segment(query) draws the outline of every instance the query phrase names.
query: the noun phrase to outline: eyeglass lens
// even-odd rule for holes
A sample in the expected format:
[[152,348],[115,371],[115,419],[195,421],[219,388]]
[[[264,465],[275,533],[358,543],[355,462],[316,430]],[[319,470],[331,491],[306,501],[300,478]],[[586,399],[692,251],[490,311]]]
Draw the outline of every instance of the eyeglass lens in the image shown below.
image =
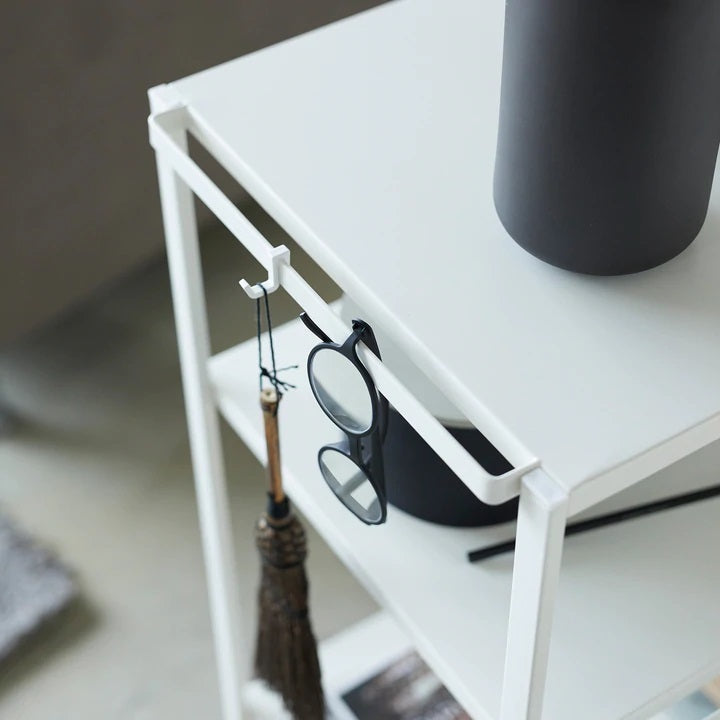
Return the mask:
[[310,368],[313,384],[318,400],[327,414],[331,416],[342,428],[352,433],[364,433],[371,427],[373,416],[373,409],[371,397],[365,381],[355,365],[341,353],[328,348],[317,351],[312,358]]
[[376,492],[366,473],[350,458],[338,450],[328,448],[320,454],[320,466],[325,479],[343,503],[357,515],[369,522],[378,522],[381,518],[380,502]]

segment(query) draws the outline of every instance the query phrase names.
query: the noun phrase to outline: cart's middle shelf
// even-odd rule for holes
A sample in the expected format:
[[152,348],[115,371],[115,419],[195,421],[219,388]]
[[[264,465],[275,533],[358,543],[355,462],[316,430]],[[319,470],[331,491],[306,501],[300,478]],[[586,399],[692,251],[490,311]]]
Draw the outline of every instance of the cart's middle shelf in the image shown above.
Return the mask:
[[[706,622],[716,614],[720,586],[716,551],[720,544],[720,500],[714,500],[570,539],[566,545],[549,667],[547,717],[557,720],[605,720],[650,714],[652,701],[670,701],[688,686],[720,671],[720,625]],[[284,397],[280,412],[283,465],[287,489],[293,501],[360,581],[403,624],[421,653],[450,690],[475,718],[498,718],[513,562],[511,554],[476,566],[467,564],[465,551],[512,535],[512,527],[461,530],[436,526],[411,517],[391,507],[387,524],[370,529],[351,516],[327,489],[316,465],[317,448],[337,438],[337,430],[316,404],[308,386],[303,363],[315,340],[298,320],[275,330],[278,366],[301,364],[288,379],[299,386]],[[227,421],[262,462],[266,458],[257,383],[257,351],[254,339],[214,356],[209,368],[218,404]],[[717,465],[718,448],[702,450],[708,462]],[[680,463],[664,472],[685,472],[687,468]]]

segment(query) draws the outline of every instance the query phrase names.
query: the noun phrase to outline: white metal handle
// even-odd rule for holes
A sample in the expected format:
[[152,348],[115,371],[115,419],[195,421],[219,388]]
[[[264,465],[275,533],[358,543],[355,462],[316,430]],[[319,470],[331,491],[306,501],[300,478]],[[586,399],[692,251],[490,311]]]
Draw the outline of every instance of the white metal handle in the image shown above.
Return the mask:
[[[178,175],[231,232],[269,271],[268,292],[281,284],[303,309],[336,341],[344,340],[350,331],[325,302],[289,263],[289,251],[282,246],[274,248],[183,150],[172,137],[172,133],[188,127],[190,119],[185,108],[179,107],[149,117],[150,143],[172,166]],[[514,468],[503,475],[496,476],[489,474],[428,410],[419,402],[376,356],[360,347],[359,352],[377,386],[399,413],[403,416],[478,498],[488,503],[497,504],[518,496],[522,477],[541,463],[535,458],[526,458]],[[247,291],[263,294],[259,286],[250,287],[246,282],[243,287],[251,297],[260,297]]]

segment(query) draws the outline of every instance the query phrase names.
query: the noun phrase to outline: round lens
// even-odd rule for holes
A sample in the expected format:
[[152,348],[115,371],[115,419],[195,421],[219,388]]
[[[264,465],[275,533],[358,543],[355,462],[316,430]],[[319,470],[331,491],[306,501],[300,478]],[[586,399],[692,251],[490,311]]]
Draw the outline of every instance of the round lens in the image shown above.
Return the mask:
[[350,433],[361,434],[368,431],[372,424],[373,412],[372,400],[368,386],[356,366],[347,358],[339,352],[328,348],[322,348],[313,355],[310,367],[312,383],[318,401],[329,416],[339,425]]
[[328,448],[321,453],[319,462],[322,473],[327,483],[342,502],[354,513],[359,517],[369,523],[376,523],[380,521],[382,516],[380,500],[373,486],[365,472],[352,460],[341,452]]

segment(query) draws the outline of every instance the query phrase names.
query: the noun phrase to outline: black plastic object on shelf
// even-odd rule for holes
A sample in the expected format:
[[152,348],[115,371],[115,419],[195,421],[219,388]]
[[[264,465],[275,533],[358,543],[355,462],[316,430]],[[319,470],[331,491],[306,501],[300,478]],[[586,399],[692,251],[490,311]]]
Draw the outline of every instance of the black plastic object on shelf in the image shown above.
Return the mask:
[[[491,525],[515,519],[517,515],[518,499],[496,506],[486,504],[476,498],[458,477],[400,414],[390,406],[388,431],[383,448],[387,498],[389,503],[419,518],[444,525],[469,527]],[[499,475],[511,470],[512,466],[498,450],[475,428],[446,427],[449,431],[472,456],[491,474]]]
[[[716,485],[711,487],[643,504],[630,507],[577,522],[568,524],[565,531],[565,537],[583,533],[664,511],[703,501],[720,496],[720,486]],[[468,560],[473,563],[515,550],[516,541],[513,539],[474,550],[468,552]]]
[[515,241],[529,252],[548,263],[577,272],[601,275],[633,273],[654,267],[674,257],[693,241],[703,224],[707,211],[720,138],[720,0],[507,0],[499,129],[494,185],[495,204],[501,221]]

